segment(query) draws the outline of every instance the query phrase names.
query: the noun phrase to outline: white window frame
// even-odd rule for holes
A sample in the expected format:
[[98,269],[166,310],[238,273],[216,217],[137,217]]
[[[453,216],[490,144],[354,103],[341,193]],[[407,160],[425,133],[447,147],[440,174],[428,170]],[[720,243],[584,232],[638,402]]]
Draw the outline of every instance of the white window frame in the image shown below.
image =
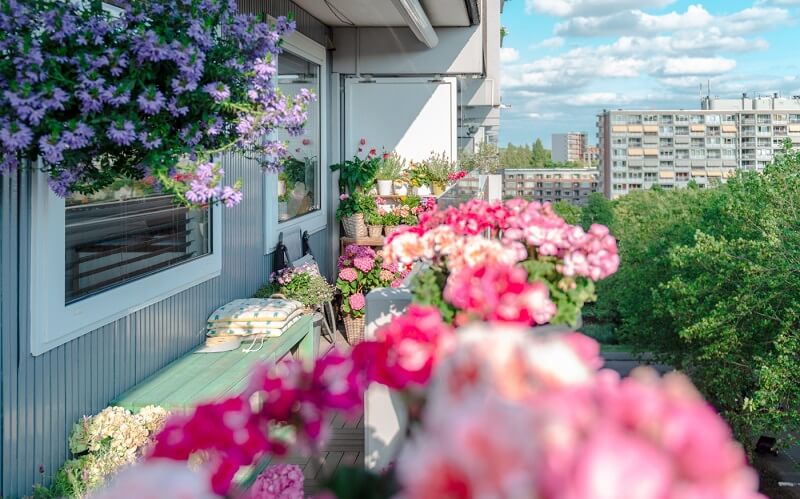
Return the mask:
[[220,275],[222,266],[222,208],[218,205],[211,208],[211,253],[189,261],[114,287],[66,305],[65,272],[66,267],[65,248],[65,201],[54,194],[47,184],[47,174],[37,170],[33,173],[32,190],[32,219],[30,265],[30,308],[31,354],[37,356],[132,313]]
[[[284,40],[283,49],[285,51],[319,65],[319,92],[317,96],[320,110],[320,135],[319,178],[317,182],[319,193],[319,209],[307,214],[282,222],[278,221],[278,180],[275,174],[264,174],[264,218],[265,222],[264,241],[264,254],[275,252],[279,234],[294,232],[299,228],[301,233],[306,231],[311,235],[327,228],[328,192],[329,188],[328,161],[328,108],[329,102],[327,53],[325,47],[298,32],[295,32]],[[277,63],[280,65],[280,55]]]

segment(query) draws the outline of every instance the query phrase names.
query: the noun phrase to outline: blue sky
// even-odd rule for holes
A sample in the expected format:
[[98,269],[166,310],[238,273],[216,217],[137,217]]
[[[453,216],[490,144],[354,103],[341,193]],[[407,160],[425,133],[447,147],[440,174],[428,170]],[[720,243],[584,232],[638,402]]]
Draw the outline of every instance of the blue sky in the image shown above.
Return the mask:
[[502,92],[503,103],[512,106],[502,111],[500,143],[530,143],[538,137],[549,147],[551,133],[570,131],[588,131],[590,144],[596,142],[596,114],[604,109],[698,108],[701,83],[704,95],[709,81],[712,96],[740,97],[742,92],[765,95],[777,92],[786,96],[800,93],[800,0],[716,0],[703,2],[676,0],[507,0],[501,22],[509,31],[500,54],[503,61]]

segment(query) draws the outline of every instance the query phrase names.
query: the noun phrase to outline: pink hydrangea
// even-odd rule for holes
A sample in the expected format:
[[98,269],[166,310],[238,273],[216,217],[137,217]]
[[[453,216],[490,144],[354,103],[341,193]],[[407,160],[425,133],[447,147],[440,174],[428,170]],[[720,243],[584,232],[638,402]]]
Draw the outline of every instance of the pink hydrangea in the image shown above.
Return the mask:
[[481,264],[475,267],[466,267],[450,275],[444,290],[444,299],[461,311],[459,321],[482,320],[518,323],[527,325],[548,323],[557,311],[555,304],[550,300],[548,288],[541,282],[529,283],[526,271],[520,267],[509,265],[491,265]]
[[358,278],[358,274],[356,270],[352,267],[348,267],[340,270],[338,277],[343,280],[349,282],[353,282]]
[[379,276],[380,280],[386,282],[390,282],[394,279],[395,275],[395,273],[385,269],[380,272]]
[[358,256],[353,259],[353,265],[361,271],[366,273],[370,271],[374,268],[375,264],[375,258],[368,256]]
[[356,293],[348,297],[348,301],[352,310],[359,311],[363,309],[365,305],[365,296],[361,293]]
[[270,466],[258,476],[255,482],[243,497],[246,499],[304,499],[304,478],[302,470],[298,465],[290,464],[280,464]]

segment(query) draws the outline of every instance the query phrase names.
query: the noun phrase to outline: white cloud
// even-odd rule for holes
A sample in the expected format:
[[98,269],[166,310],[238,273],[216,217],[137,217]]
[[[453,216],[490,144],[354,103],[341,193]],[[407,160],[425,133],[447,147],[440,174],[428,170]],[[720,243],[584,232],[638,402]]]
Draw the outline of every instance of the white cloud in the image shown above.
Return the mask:
[[531,46],[531,48],[535,49],[546,48],[548,49],[553,48],[557,48],[562,47],[565,41],[563,37],[551,37],[541,41]]
[[668,58],[663,64],[662,74],[666,76],[714,75],[724,73],[733,70],[736,66],[736,60],[717,57],[712,58],[690,57],[680,57],[678,58]]
[[800,6],[800,0],[759,0],[755,3],[758,5],[769,4],[785,6]]
[[585,16],[607,15],[630,9],[659,8],[672,4],[675,0],[526,0],[526,11],[531,12],[537,12],[562,17],[573,17],[579,14]]
[[500,50],[500,59],[501,63],[512,63],[516,61],[520,58],[520,54],[518,50],[514,48],[510,47],[502,47]]
[[690,5],[684,13],[672,12],[660,15],[651,15],[639,10],[629,10],[603,16],[585,16],[575,17],[556,25],[554,31],[556,35],[565,36],[588,37],[618,35],[642,35],[686,31],[696,31],[708,29],[718,29],[727,36],[750,34],[768,30],[790,22],[791,16],[786,9],[774,7],[754,7],[745,9],[730,15],[718,16],[711,15],[702,5]]

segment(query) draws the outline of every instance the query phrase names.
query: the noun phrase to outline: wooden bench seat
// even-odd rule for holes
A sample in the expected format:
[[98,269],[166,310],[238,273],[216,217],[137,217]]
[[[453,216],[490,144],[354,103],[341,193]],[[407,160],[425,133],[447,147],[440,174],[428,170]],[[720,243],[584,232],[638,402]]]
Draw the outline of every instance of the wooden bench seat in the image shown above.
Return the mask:
[[126,392],[112,400],[110,405],[121,406],[129,410],[135,411],[149,405],[155,405],[171,411],[190,409],[199,403],[219,399],[233,394],[245,388],[250,372],[256,363],[266,361],[276,361],[295,350],[301,359],[308,362],[313,361],[317,355],[318,338],[316,338],[311,314],[303,317],[279,337],[266,339],[262,347],[256,352],[242,352],[253,342],[245,339],[240,349],[219,353],[202,353],[190,352],[169,364]]

